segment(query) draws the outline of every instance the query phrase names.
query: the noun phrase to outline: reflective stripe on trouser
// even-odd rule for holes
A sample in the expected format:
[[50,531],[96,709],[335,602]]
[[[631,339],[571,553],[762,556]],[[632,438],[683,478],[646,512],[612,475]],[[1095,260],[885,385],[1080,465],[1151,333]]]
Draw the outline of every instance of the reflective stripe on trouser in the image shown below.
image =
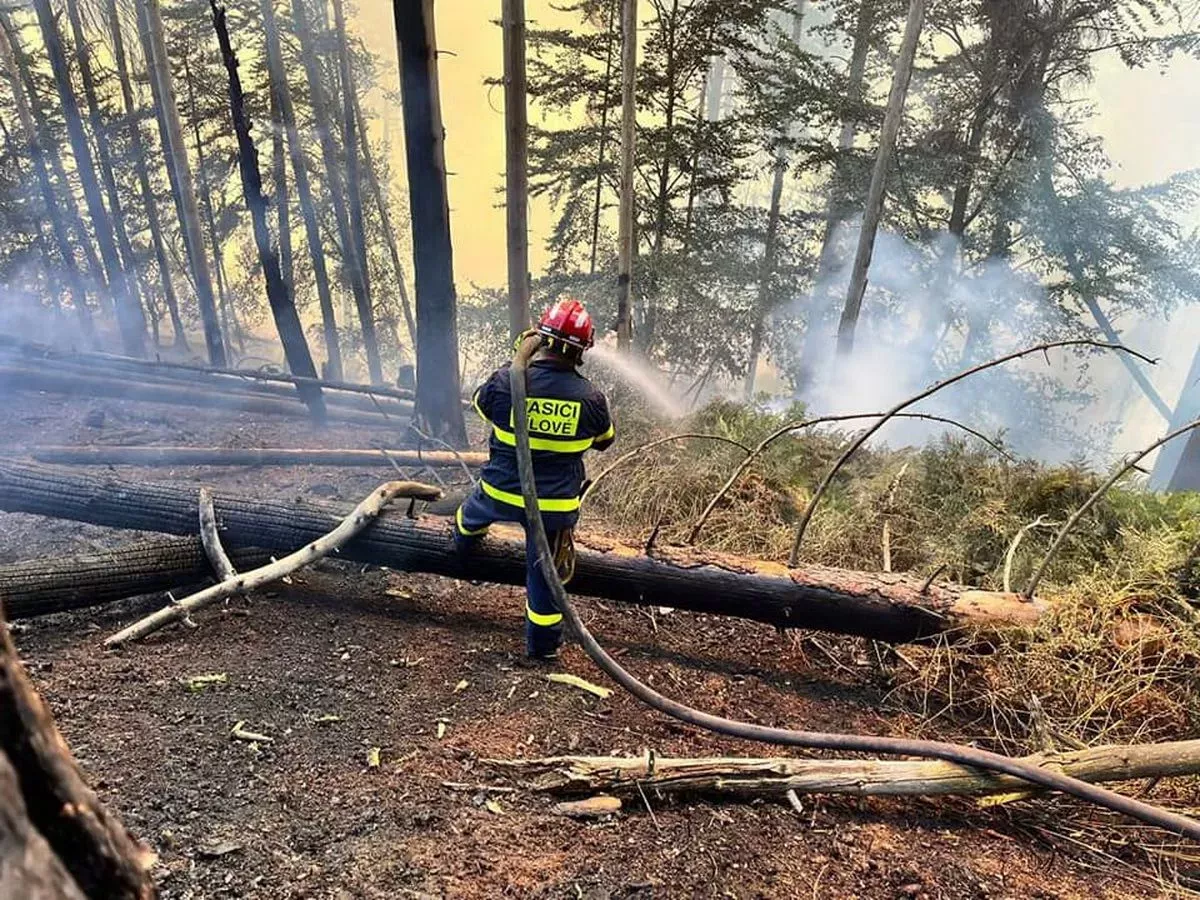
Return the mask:
[[[525,615],[526,652],[531,655],[542,656],[553,653],[561,643],[562,627],[562,616],[554,603],[552,591],[542,574],[532,536],[526,527],[526,586],[527,598]],[[465,556],[487,531],[492,522],[505,521],[526,525],[523,509],[496,502],[477,488],[460,507],[456,514],[454,534],[459,551]],[[572,527],[573,522],[566,517],[549,514],[544,516],[548,537],[552,546],[556,543],[559,529]]]

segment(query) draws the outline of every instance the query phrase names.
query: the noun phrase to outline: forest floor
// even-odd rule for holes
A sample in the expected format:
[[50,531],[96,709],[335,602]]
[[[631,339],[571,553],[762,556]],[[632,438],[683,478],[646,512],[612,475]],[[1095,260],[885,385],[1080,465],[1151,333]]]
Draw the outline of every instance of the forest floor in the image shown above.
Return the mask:
[[[1150,869],[1098,852],[1067,852],[1073,838],[1054,827],[1075,805],[1020,803],[984,811],[965,801],[806,798],[800,815],[782,799],[749,803],[640,797],[606,820],[585,822],[553,815],[554,798],[521,791],[484,792],[479,786],[504,784],[478,760],[563,754],[770,755],[773,750],[723,739],[666,721],[621,692],[603,700],[520,666],[523,599],[519,589],[327,563],[266,591],[196,615],[198,629],[169,629],[121,652],[104,652],[101,639],[163,601],[160,596],[15,624],[15,637],[28,667],[94,788],[159,855],[156,873],[163,898],[638,897],[957,898],[1080,898],[1169,896]],[[677,613],[657,616],[586,602],[590,623],[634,670],[675,696],[728,716],[816,729],[902,734],[911,720],[885,703],[885,690],[841,661],[753,623]],[[239,446],[369,446],[387,432],[333,431],[314,437],[303,422],[260,422],[177,408],[16,396],[0,409],[0,450],[37,444],[150,443]],[[119,469],[124,478],[208,484],[233,492],[351,504],[391,474],[379,469]],[[22,515],[0,514],[0,563],[119,545],[138,534]],[[578,648],[567,649],[559,669],[606,683]],[[236,722],[273,740],[250,745],[229,736]],[[227,681],[192,691],[189,677],[221,673]]]

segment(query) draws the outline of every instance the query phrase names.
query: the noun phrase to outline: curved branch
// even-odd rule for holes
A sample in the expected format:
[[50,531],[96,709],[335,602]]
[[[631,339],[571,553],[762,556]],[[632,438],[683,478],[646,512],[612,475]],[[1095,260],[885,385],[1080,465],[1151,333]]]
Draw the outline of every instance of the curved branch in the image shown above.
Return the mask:
[[1060,548],[1067,535],[1085,513],[1146,456],[1166,443],[1179,436],[1200,427],[1200,419],[1197,419],[1170,433],[1141,451],[1120,468],[1095,491],[1066,522],[1055,538],[1042,561],[1033,575],[1024,594],[1031,599],[1048,566]]
[[819,484],[803,514],[797,529],[789,559],[789,565],[795,567],[798,563],[800,546],[809,523],[820,500],[840,470],[854,453],[889,420],[897,416],[902,410],[955,383],[980,372],[1035,353],[1066,346],[1089,346],[1099,349],[1127,353],[1151,365],[1157,361],[1122,345],[1081,338],[1044,343],[1032,346],[967,369],[924,389],[919,393],[897,404],[850,445]]
[[[790,433],[816,425],[866,418],[875,418],[885,415],[884,413],[870,413],[829,416],[789,423],[766,437],[742,462],[726,482],[713,497],[693,526],[687,540],[687,544],[694,544],[700,532],[717,505],[756,458],[762,454],[772,443]],[[931,414],[909,413],[899,413],[894,417],[935,421],[954,426],[986,443],[1000,454],[1011,461],[1014,457],[998,443],[977,430],[951,419]]]
[[587,487],[580,500],[585,501],[593,492],[601,480],[614,470],[630,459],[634,458],[655,447],[678,440],[691,439],[710,440],[724,443],[740,448],[748,454],[752,452],[748,446],[734,439],[719,435],[699,433],[683,433],[669,436],[649,442],[623,454],[594,478]]

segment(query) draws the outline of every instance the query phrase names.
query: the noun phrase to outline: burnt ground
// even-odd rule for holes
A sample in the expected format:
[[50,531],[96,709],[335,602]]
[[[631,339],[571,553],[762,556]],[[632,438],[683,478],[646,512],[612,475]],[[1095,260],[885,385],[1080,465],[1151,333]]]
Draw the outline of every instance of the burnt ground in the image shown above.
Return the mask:
[[[93,786],[159,855],[156,873],[165,898],[636,897],[971,898],[1167,897],[1149,870],[1062,850],[1071,844],[1050,838],[1055,812],[1024,803],[983,812],[962,801],[805,798],[803,815],[783,801],[728,802],[636,796],[608,820],[577,821],[552,814],[553,798],[512,788],[479,759],[578,754],[769,755],[772,750],[718,738],[663,720],[620,692],[604,701],[520,666],[522,595],[517,588],[465,584],[435,577],[323,564],[267,591],[198,614],[196,630],[169,629],[119,653],[100,650],[101,639],[164,600],[158,596],[16,624],[15,636],[26,662]],[[635,671],[676,697],[735,718],[821,729],[903,733],[907,716],[886,703],[886,685],[759,625],[676,613],[657,616],[586,603],[592,625]],[[41,443],[157,443],[211,445],[371,446],[388,435],[361,429],[312,436],[302,422],[255,422],[177,408],[11,396],[0,414],[0,448]],[[353,502],[389,472],[345,469],[186,469],[120,470],[128,478],[206,483],[230,491]],[[137,534],[0,513],[0,562],[121,544]],[[577,647],[569,649],[558,667],[598,683],[605,681]],[[253,744],[230,738],[238,722],[273,741]],[[188,677],[223,673],[227,682],[191,691]],[[379,748],[379,766],[367,764],[372,748]]]

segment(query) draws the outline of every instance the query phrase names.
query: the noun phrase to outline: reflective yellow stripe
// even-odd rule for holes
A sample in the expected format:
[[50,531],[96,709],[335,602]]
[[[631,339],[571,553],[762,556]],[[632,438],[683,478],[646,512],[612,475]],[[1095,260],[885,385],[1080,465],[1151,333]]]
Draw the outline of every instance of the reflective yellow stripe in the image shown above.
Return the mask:
[[[497,501],[524,509],[525,503],[522,495],[501,490],[481,479],[479,483],[484,492]],[[563,499],[539,499],[538,504],[540,510],[544,512],[573,512],[580,508],[581,503],[579,497]]]
[[485,526],[481,529],[473,531],[466,528],[463,522],[462,513],[462,509],[460,506],[456,512],[456,522],[459,532],[464,536],[470,537],[479,536],[487,533],[489,526]]
[[548,614],[541,614],[534,611],[527,604],[526,609],[526,614],[530,622],[538,626],[549,627],[561,624],[563,617],[562,613]]
[[594,439],[599,442],[604,442],[615,438],[615,424],[610,424],[609,428],[601,435]]
[[474,393],[472,399],[472,404],[478,415],[486,422],[490,423],[490,421],[481,408],[479,404],[479,395],[481,389],[477,389]]
[[[532,450],[539,450],[564,453],[580,453],[589,449],[593,443],[593,439],[589,438],[576,440],[556,440],[533,437],[531,435],[530,444]],[[493,431],[496,439],[502,443],[512,447],[516,447],[516,437],[514,433],[502,429],[498,426],[493,424]]]

